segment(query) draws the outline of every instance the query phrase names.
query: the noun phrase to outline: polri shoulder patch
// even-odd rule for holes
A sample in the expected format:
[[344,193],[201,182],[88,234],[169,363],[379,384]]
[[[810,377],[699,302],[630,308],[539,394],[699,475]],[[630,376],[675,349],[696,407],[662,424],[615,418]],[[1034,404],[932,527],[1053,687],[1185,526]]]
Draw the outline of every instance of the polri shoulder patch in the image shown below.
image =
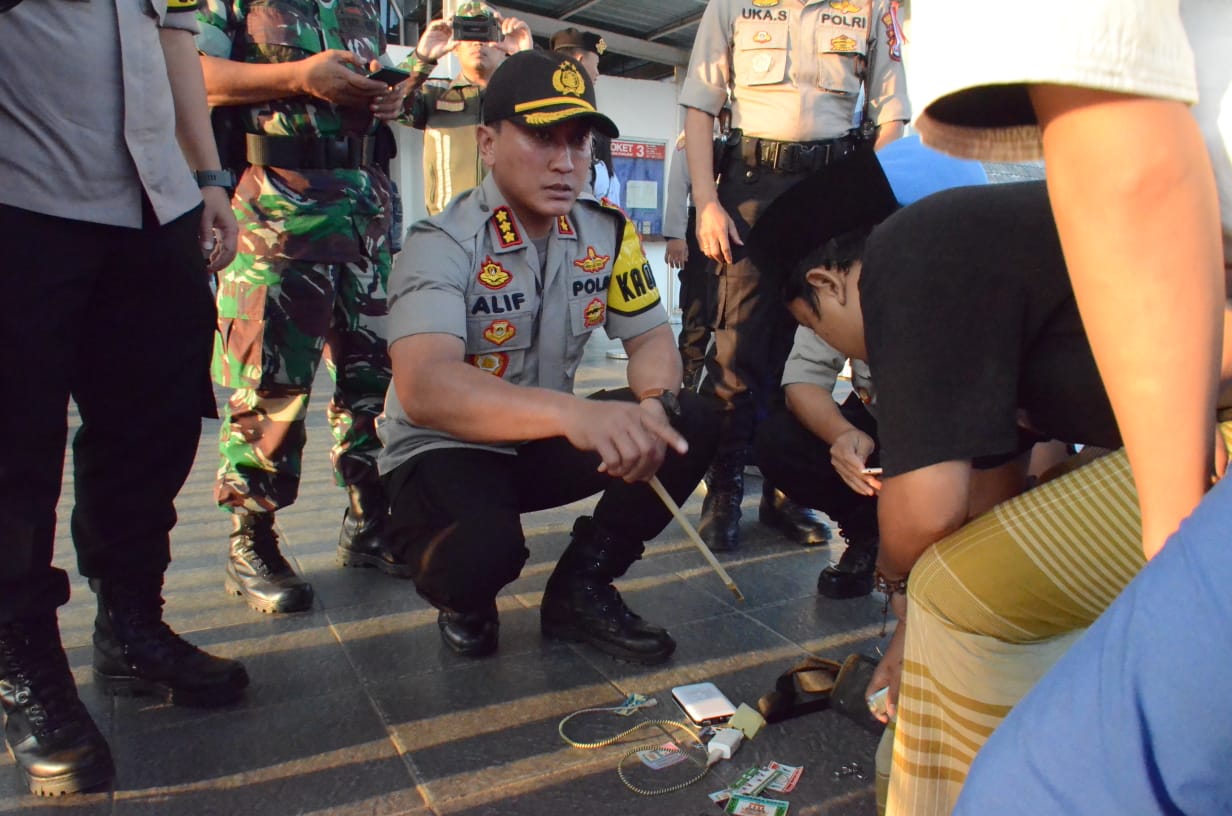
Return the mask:
[[523,240],[518,230],[512,210],[507,206],[502,205],[495,210],[491,219],[496,228],[498,244],[503,250],[523,245]]
[[607,303],[608,309],[620,315],[631,316],[639,314],[660,305],[660,297],[654,275],[642,249],[641,241],[630,221],[626,220],[619,253],[615,262],[609,285]]

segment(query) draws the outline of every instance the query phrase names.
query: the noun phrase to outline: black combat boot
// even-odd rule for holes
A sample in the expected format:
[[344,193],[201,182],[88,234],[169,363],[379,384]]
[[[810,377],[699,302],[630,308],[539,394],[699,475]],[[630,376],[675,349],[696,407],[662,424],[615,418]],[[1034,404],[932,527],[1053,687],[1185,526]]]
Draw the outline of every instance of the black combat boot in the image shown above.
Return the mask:
[[280,552],[277,533],[274,528],[274,513],[238,513],[234,513],[234,529],[230,536],[230,549],[226,572],[225,587],[228,592],[242,597],[255,610],[267,613],[288,613],[310,609],[314,596],[312,586],[296,574]]
[[760,523],[778,530],[791,541],[803,546],[811,546],[827,543],[831,537],[830,528],[817,511],[795,503],[781,491],[776,489],[768,482],[764,482],[758,516]]
[[373,567],[386,574],[402,578],[409,578],[411,574],[410,566],[391,550],[386,535],[388,515],[388,500],[378,478],[373,475],[357,483],[347,486],[349,505],[345,513],[339,539],[337,554],[339,566],[348,567]]
[[841,532],[848,545],[837,563],[826,567],[819,575],[817,584],[819,595],[840,600],[865,596],[872,592],[879,539],[876,500],[863,500],[855,507],[838,513]]
[[32,793],[42,796],[53,796],[78,792],[106,785],[112,781],[115,771],[107,743],[79,698],[60,639],[56,618],[53,612],[41,616],[0,624],[0,698],[6,718],[5,737],[8,748]]
[[619,659],[640,664],[656,664],[667,660],[675,650],[676,643],[663,628],[648,623],[627,608],[611,581],[623,574],[642,553],[641,541],[634,546],[620,546],[623,542],[595,525],[591,517],[583,516],[574,523],[571,543],[559,560],[545,588],[541,606],[541,631],[547,637],[588,643],[603,652]]
[[162,619],[161,575],[137,575],[118,579],[90,579],[90,585],[99,598],[94,634],[94,673],[104,693],[127,696],[153,694],[175,705],[191,707],[213,707],[227,704],[239,698],[249,681],[246,671],[239,662],[207,654],[178,636]]
[[832,599],[847,599],[865,596],[872,593],[878,545],[878,540],[874,538],[870,540],[851,541],[837,563],[826,567],[819,575],[817,585],[819,594]]
[[717,455],[704,478],[707,490],[703,503],[698,528],[701,538],[713,551],[733,551],[739,546],[739,523],[742,516],[741,507],[744,495],[744,477],[743,470],[745,458],[742,452]]
[[476,612],[458,612],[442,610],[438,613],[438,622],[442,640],[451,650],[460,655],[468,657],[481,657],[494,653],[498,647],[499,631],[499,619],[495,601],[489,608]]

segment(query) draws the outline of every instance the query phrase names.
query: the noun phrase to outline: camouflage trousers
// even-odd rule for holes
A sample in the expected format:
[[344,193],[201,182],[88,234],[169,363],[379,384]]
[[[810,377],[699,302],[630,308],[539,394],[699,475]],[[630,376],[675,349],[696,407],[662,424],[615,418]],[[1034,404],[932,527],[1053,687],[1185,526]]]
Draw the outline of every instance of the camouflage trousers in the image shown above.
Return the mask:
[[381,446],[375,431],[375,418],[381,413],[391,371],[383,330],[390,259],[388,248],[381,246],[374,257],[343,263],[319,263],[281,258],[239,257],[219,279],[219,329],[215,347],[213,375],[218,384],[238,388],[227,402],[220,430],[221,464],[215,486],[215,499],[224,509],[268,512],[290,505],[297,498],[306,433],[305,420],[312,383],[323,358],[334,382],[334,392],[325,412],[335,441],[330,453],[337,485],[353,484],[375,473],[375,457]]

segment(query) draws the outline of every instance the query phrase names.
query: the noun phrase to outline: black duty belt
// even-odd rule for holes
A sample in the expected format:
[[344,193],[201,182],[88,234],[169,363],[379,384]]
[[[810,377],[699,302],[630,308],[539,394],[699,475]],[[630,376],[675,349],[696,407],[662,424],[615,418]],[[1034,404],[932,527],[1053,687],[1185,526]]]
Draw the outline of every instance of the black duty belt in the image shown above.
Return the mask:
[[354,169],[372,164],[375,152],[375,137],[350,136],[337,138],[302,136],[270,136],[246,133],[247,157],[250,164],[292,169]]
[[850,134],[835,139],[807,142],[787,142],[751,137],[743,137],[740,147],[740,156],[744,166],[761,168],[785,174],[813,172],[848,156],[855,150],[860,137]]

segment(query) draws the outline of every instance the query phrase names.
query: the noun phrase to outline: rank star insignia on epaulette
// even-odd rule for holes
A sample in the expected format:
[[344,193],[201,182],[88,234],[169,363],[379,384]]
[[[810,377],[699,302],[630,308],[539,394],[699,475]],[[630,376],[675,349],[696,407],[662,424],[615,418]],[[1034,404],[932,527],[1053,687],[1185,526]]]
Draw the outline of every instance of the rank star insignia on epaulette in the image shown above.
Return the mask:
[[495,352],[486,354],[469,356],[468,361],[481,370],[498,377],[502,377],[508,366],[509,360],[508,354],[501,352]]
[[585,257],[573,261],[573,265],[589,273],[595,273],[602,270],[607,264],[611,256],[597,254],[593,246],[587,246],[587,253]]
[[517,333],[516,327],[507,320],[502,319],[493,321],[483,332],[484,338],[497,345],[502,345],[512,339]]
[[495,209],[492,219],[496,226],[500,248],[505,249],[522,245],[523,241],[517,229],[512,210],[507,206],[502,206]]
[[603,323],[606,307],[603,301],[598,298],[594,298],[587,305],[584,310],[584,324],[586,328],[593,328]]
[[512,278],[511,274],[489,256],[486,256],[484,262],[481,266],[477,279],[482,285],[490,289],[497,290],[506,286]]
[[566,236],[575,236],[575,231],[568,219],[567,215],[560,215],[557,219],[557,228],[558,234]]

